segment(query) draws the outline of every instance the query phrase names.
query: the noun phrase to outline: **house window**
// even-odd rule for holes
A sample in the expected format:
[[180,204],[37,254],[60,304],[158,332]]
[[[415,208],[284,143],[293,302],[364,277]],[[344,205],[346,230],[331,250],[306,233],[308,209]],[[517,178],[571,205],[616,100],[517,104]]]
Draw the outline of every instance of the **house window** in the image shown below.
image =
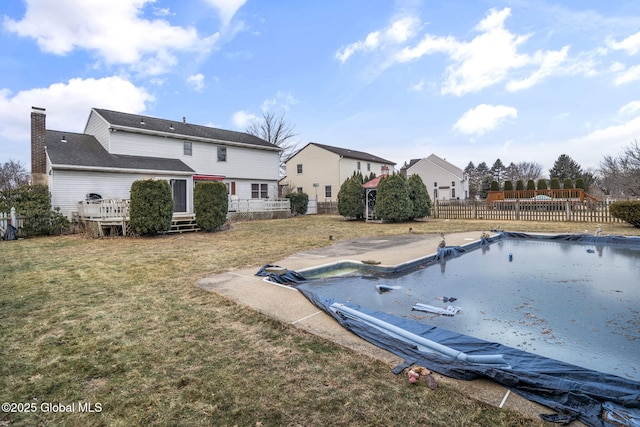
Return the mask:
[[218,146],[217,149],[217,161],[220,162],[226,162],[227,160],[227,151],[225,146]]
[[184,141],[183,144],[183,154],[186,156],[191,156],[192,154],[192,143],[187,141]]
[[303,187],[297,187],[297,193],[303,193]]
[[297,174],[302,174],[303,172],[302,164],[297,164],[296,166]]
[[326,187],[325,185],[325,198],[331,198],[332,196],[331,185],[327,185]]
[[434,182],[434,187],[437,188],[438,186],[437,182]]
[[371,168],[371,164],[369,163],[367,163],[367,171],[370,172]]
[[452,187],[455,187],[455,181],[452,181],[451,184]]
[[225,184],[227,188],[227,194],[230,195],[236,195],[236,182],[227,182],[229,183],[225,183]]
[[359,160],[357,163],[357,170],[360,171],[361,169],[361,163]]
[[268,185],[266,184],[253,184],[251,185],[252,191],[252,198],[256,199],[263,198],[268,198]]
[[451,188],[451,198],[455,198],[456,197],[455,194],[455,188]]

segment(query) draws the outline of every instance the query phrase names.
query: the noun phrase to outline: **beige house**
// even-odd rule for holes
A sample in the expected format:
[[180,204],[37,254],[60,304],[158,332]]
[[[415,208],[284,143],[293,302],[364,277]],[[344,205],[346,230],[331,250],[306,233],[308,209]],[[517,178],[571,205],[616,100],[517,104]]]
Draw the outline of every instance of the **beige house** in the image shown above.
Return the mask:
[[432,154],[424,159],[413,159],[407,164],[406,162],[400,170],[400,173],[408,177],[414,174],[420,176],[430,194],[431,200],[464,200],[468,197],[469,187],[469,182],[467,176],[462,169],[435,155],[436,154]]
[[286,176],[280,180],[280,186],[291,192],[304,192],[312,199],[322,202],[337,201],[337,196],[343,182],[352,176],[355,172],[359,172],[366,176],[373,173],[378,177],[384,169],[393,170],[394,162],[364,152],[314,143],[309,143],[285,162]]

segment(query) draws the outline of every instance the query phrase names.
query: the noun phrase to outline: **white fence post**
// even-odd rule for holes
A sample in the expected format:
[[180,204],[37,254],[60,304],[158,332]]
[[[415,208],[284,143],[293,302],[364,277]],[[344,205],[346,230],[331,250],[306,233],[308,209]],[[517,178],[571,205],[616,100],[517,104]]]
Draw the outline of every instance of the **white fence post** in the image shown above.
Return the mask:
[[10,213],[11,221],[11,225],[13,225],[17,230],[18,226],[16,211],[15,207],[11,207]]

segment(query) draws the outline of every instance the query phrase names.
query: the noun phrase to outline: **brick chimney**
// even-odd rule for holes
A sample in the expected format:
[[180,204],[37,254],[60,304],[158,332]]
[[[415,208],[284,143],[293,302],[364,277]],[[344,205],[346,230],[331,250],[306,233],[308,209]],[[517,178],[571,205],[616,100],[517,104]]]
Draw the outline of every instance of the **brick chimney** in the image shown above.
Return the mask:
[[32,107],[31,118],[31,184],[42,184],[47,185],[48,182],[46,172],[46,155],[45,151],[46,137],[46,116],[44,108],[36,107]]

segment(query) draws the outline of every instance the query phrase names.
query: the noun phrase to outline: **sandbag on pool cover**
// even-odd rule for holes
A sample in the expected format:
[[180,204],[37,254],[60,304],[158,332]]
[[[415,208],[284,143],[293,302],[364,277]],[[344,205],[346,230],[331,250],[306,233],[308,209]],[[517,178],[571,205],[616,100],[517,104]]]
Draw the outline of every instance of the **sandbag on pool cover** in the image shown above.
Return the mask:
[[[573,414],[580,421],[589,426],[599,427],[619,425],[604,420],[604,404],[610,402],[622,408],[637,419],[640,418],[640,383],[616,376],[587,369],[496,343],[490,342],[415,321],[332,299],[318,294],[302,283],[298,288],[312,303],[335,318],[342,326],[371,343],[391,352],[404,359],[407,364],[413,363],[424,366],[443,375],[464,380],[470,380],[480,377],[488,378],[512,390],[526,399],[546,406],[563,414]],[[366,323],[333,311],[330,306],[335,303],[339,303],[394,325],[409,332],[472,356],[479,356],[491,354],[501,354],[511,368],[505,369],[489,365],[477,364],[422,350],[415,346],[408,345],[406,340],[386,333]]]

